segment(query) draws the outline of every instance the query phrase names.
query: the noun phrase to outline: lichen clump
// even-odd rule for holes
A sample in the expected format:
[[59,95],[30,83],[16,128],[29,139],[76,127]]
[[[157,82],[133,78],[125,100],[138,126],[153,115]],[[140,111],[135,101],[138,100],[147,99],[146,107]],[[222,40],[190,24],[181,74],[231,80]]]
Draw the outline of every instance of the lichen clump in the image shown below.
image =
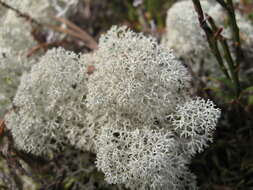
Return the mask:
[[[209,100],[205,100],[198,97],[192,97],[189,92],[191,78],[186,68],[175,57],[172,52],[157,43],[155,39],[134,32],[124,27],[113,26],[106,34],[102,35],[99,41],[99,48],[93,53],[80,56],[62,49],[54,49],[47,52],[32,68],[30,73],[23,75],[22,79],[13,103],[16,109],[7,114],[6,119],[7,126],[12,132],[17,147],[27,152],[42,156],[53,156],[64,149],[67,145],[74,146],[78,149],[96,154],[96,167],[104,173],[106,181],[110,184],[124,185],[132,189],[169,189],[174,190],[197,189],[195,177],[188,169],[188,165],[195,154],[202,151],[212,139],[212,135],[220,115],[220,110]],[[88,70],[92,66],[92,73]]]
[[86,75],[81,63],[79,61],[78,55],[64,50],[60,48],[61,49],[54,49],[48,52],[41,58],[39,62],[32,67],[31,72],[22,76],[21,83],[18,89],[15,97],[13,103],[16,109],[6,116],[6,121],[11,130],[16,143],[16,146],[25,151],[37,155],[51,155],[62,149],[65,143],[70,143],[66,141],[66,134],[71,133],[72,128],[85,125],[84,119],[85,107],[84,100],[87,93],[86,82]]

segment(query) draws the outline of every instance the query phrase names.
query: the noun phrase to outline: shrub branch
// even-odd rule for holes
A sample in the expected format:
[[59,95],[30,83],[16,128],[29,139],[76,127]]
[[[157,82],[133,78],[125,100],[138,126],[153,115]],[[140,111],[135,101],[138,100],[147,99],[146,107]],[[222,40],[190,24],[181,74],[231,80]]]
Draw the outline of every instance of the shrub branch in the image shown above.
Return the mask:
[[[215,23],[211,16],[206,15],[206,18],[205,16],[199,0],[192,0],[195,9],[198,15],[199,22],[201,27],[205,33],[210,47],[221,69],[226,77],[232,81],[235,87],[236,95],[238,98],[240,94],[240,85],[238,71],[237,67],[238,68],[240,61],[242,58],[242,53],[240,44],[239,31],[238,27],[236,23],[234,11],[233,6],[229,5],[229,1],[227,5],[223,0],[216,0],[224,7],[226,6],[230,11],[229,17],[233,17],[231,18],[230,19],[232,24],[233,32],[233,37],[235,41],[235,44],[237,44],[236,49],[236,64],[232,57],[228,44],[225,38],[221,35],[222,29],[223,28],[218,28]],[[228,67],[226,69],[221,52],[219,49],[218,44],[218,40],[222,46],[224,59],[226,60]]]

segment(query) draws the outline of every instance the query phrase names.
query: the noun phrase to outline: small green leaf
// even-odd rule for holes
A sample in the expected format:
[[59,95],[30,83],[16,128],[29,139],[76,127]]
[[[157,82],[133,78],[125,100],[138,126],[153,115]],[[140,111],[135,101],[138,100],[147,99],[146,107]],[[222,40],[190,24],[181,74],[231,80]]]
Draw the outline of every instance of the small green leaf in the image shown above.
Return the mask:
[[249,96],[248,99],[248,103],[249,105],[253,105],[253,95],[251,96]]
[[253,86],[249,86],[251,87],[247,87],[247,88],[242,91],[244,92],[253,92]]
[[72,178],[68,179],[64,186],[65,189],[69,189],[73,184],[76,180],[75,178]]

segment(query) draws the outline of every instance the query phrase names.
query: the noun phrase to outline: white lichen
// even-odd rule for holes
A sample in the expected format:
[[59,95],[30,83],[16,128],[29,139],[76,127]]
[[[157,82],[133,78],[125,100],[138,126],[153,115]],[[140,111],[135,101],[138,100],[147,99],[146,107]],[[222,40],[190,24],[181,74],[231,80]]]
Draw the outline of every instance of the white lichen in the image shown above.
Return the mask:
[[21,18],[17,17],[14,12],[10,11],[6,11],[1,21],[3,23],[0,27],[0,90],[1,95],[0,102],[0,117],[2,117],[8,110],[18,87],[22,73],[28,71],[33,63],[33,59],[27,59],[26,55],[31,47],[32,48],[36,43],[33,38],[31,34],[31,26]]
[[[80,2],[80,0],[4,0],[5,3],[16,9],[20,12],[27,15],[32,18],[41,23],[54,24],[58,23],[52,18],[57,17],[68,18],[72,16],[77,12]],[[46,32],[46,39],[49,43],[50,42],[61,39],[64,35],[63,35],[51,30],[44,31],[45,34]],[[65,27],[64,23],[61,27]],[[12,12],[11,9],[10,12]]]
[[70,133],[73,128],[83,127],[85,125],[84,112],[86,111],[84,101],[87,93],[85,68],[79,61],[79,57],[73,53],[60,49],[53,49],[48,52],[41,58],[39,62],[33,66],[30,73],[22,76],[21,83],[14,99],[13,103],[16,108],[9,114],[7,114],[6,120],[7,126],[12,132],[16,146],[20,149],[38,155],[51,155],[55,153],[63,147],[65,143],[69,143],[66,139],[67,134]]
[[52,19],[53,16],[68,17],[69,15],[74,13],[78,6],[79,0],[4,0],[4,2],[20,11],[29,15],[33,18],[43,22],[51,23]]
[[3,48],[9,48],[13,51],[19,56],[25,56],[30,48],[31,48],[36,45],[36,43],[31,34],[31,30],[32,30],[30,23],[26,22],[23,18],[19,18],[14,12],[10,11],[8,11],[5,16],[2,24],[0,27],[0,47]]
[[[117,125],[110,128],[104,128],[100,136],[99,136],[97,145],[98,147],[97,160],[96,164],[105,174],[105,178],[109,184],[124,184],[131,189],[168,189],[173,190],[184,189],[189,184],[184,185],[184,180],[182,180],[178,177],[184,175],[186,170],[187,159],[185,159],[183,154],[180,150],[180,146],[171,133],[167,133],[163,131],[158,131],[147,129],[137,129],[133,131],[126,129],[117,129]],[[194,181],[190,182],[194,184]]]
[[194,155],[203,151],[207,147],[209,142],[212,142],[213,137],[213,133],[217,124],[218,119],[220,115],[220,110],[216,108],[212,101],[206,101],[200,98],[195,98],[197,99],[192,99],[181,105],[177,105],[176,112],[172,116],[171,120],[172,124],[175,128],[175,132],[179,135],[181,143],[185,146],[185,152],[191,155]]
[[33,61],[28,60],[21,56],[18,56],[12,49],[8,48],[0,48],[0,118],[3,118],[4,114],[6,114],[10,108],[12,102],[19,84],[22,73],[29,71],[30,68],[33,62]]
[[123,27],[119,28],[113,26],[112,29],[100,38],[98,51],[94,53],[94,65],[95,69],[94,73],[90,75],[88,84],[89,92],[87,98],[87,105],[91,113],[91,117],[95,120],[91,123],[102,125],[110,120],[119,121],[120,125],[126,125],[131,128],[136,128],[144,124],[152,124],[157,121],[162,126],[166,125],[164,119],[166,115],[173,111],[177,104],[183,100],[189,86],[190,77],[185,67],[180,62],[176,60],[173,54],[157,44],[154,38],[144,36],[144,35],[135,33]]
[[99,39],[99,48],[94,53],[83,55],[81,58],[73,53],[60,49],[54,49],[49,51],[32,67],[31,72],[22,76],[21,83],[13,102],[13,110],[6,117],[7,128],[11,130],[16,146],[23,151],[42,156],[53,156],[65,150],[71,145],[78,149],[92,153],[97,156],[96,167],[105,174],[105,180],[110,184],[124,185],[131,189],[167,189],[174,190],[197,189],[195,176],[188,171],[188,165],[195,154],[202,151],[211,140],[220,112],[210,100],[206,101],[200,98],[192,98],[189,93],[190,83],[190,77],[185,67],[174,57],[173,53],[157,43],[154,38],[138,34],[124,27],[118,27],[114,26]]
[[[117,184],[124,184],[131,189],[185,189],[189,188],[196,189],[196,185],[189,184],[187,171],[187,164],[192,155],[203,150],[211,139],[212,133],[221,112],[209,101],[206,102],[200,98],[194,99],[188,94],[190,77],[182,64],[176,60],[173,54],[162,47],[152,38],[137,34],[123,27],[113,27],[99,39],[99,48],[93,55],[93,64],[95,71],[89,76],[88,83],[89,92],[87,98],[88,119],[91,127],[96,132],[95,149],[97,153],[97,168],[104,172],[108,183]],[[192,136],[185,138],[185,131],[191,127],[193,131]],[[202,130],[206,132],[198,134]],[[191,120],[187,117],[194,118]]]
[[[193,1],[179,1],[172,6],[167,12],[166,27],[166,33],[164,37],[163,42],[168,48],[172,48],[178,56],[185,56],[189,54],[203,56],[198,53],[202,53],[208,49],[208,44],[205,39],[205,34],[200,27],[197,14],[194,8]],[[212,8],[213,4],[206,0],[201,0],[201,4],[203,11],[208,12]]]

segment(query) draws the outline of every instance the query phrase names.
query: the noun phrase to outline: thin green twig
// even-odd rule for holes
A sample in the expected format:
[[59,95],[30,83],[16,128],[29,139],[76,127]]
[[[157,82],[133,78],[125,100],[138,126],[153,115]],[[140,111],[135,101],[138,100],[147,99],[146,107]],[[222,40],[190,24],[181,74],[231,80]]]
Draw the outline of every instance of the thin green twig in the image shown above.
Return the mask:
[[209,46],[217,61],[222,71],[227,78],[230,79],[229,73],[228,72],[225,67],[221,54],[218,48],[217,41],[215,38],[214,33],[210,27],[209,26],[206,19],[205,19],[203,11],[200,3],[199,0],[192,0],[194,4],[195,9],[198,15],[199,22],[201,27],[205,33],[206,35]]
[[[236,64],[232,57],[229,47],[225,38],[221,35],[222,29],[217,27],[214,21],[210,16],[206,15],[206,19],[204,14],[199,0],[192,0],[193,3],[196,11],[198,15],[199,22],[201,27],[205,33],[210,47],[219,64],[221,69],[227,78],[231,80],[233,83],[235,87],[236,92],[236,96],[239,97],[240,93],[240,85],[238,73],[238,68],[242,54],[240,54],[241,50],[240,43],[239,30],[235,19],[234,8],[230,4],[226,4],[223,0],[216,0],[225,8],[226,6],[226,10],[230,9],[229,18],[231,15],[231,22],[235,22],[232,24],[234,40],[238,45],[236,50],[237,54]],[[219,41],[222,47],[224,55],[224,59],[226,60],[228,67],[229,68],[226,68],[222,57],[218,46],[217,40]],[[228,0],[228,2],[233,2],[230,0]],[[211,27],[209,25],[210,23]],[[235,29],[237,28],[238,30]]]
[[230,25],[229,25],[231,29],[234,42],[235,49],[236,55],[236,67],[239,68],[240,64],[243,59],[243,52],[241,47],[240,32],[236,19],[235,11],[234,8],[232,0],[227,0],[227,3],[222,0],[216,0],[227,12]]
[[[240,90],[240,85],[236,71],[236,67],[230,51],[229,48],[227,41],[220,33],[216,33],[216,37],[219,41],[223,49],[224,55],[224,57],[227,63],[229,71],[231,75],[231,77],[235,85],[236,91],[237,96],[239,96]],[[209,22],[211,26],[214,31],[219,31],[219,28],[216,26],[215,22],[211,16],[207,15],[208,22]]]

